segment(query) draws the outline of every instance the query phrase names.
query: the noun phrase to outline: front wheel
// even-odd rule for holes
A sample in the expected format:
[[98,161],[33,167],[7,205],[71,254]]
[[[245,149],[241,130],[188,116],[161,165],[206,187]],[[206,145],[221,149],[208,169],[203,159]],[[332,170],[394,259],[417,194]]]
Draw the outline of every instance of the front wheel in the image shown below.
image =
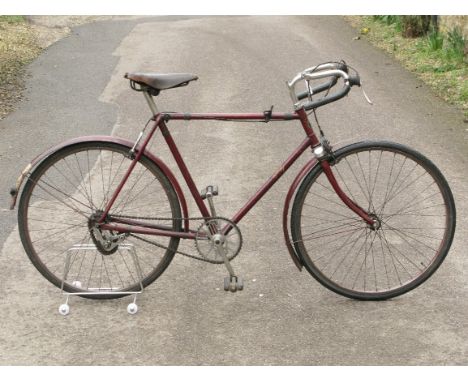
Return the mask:
[[295,248],[301,257],[306,268],[318,281],[331,290],[347,297],[364,300],[383,300],[403,294],[418,286],[430,277],[443,261],[449,250],[455,231],[455,206],[451,191],[444,177],[432,162],[419,153],[405,146],[389,142],[361,142],[344,147],[335,152],[332,170],[341,188],[353,201],[367,211],[377,223],[372,228],[348,208],[334,192],[320,165],[315,166],[306,177],[299,188],[293,204],[291,220],[291,231]]

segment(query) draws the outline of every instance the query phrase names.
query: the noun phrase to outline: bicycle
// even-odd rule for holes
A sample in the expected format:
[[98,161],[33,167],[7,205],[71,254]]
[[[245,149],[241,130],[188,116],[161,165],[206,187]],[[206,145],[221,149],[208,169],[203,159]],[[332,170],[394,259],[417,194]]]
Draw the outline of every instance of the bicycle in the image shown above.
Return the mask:
[[[233,292],[244,288],[243,279],[235,273],[231,263],[241,250],[243,237],[237,224],[306,150],[310,149],[314,155],[299,172],[289,188],[283,210],[283,232],[289,254],[300,271],[304,267],[322,285],[343,296],[363,300],[383,300],[401,295],[420,285],[436,271],[448,253],[455,231],[455,204],[449,185],[442,174],[430,160],[411,148],[388,141],[366,141],[354,143],[335,150],[326,138],[317,120],[318,136],[308,118],[317,108],[345,97],[353,86],[361,87],[361,79],[357,71],[342,61],[317,65],[300,72],[287,84],[294,107],[294,112],[273,112],[273,108],[260,113],[193,113],[159,112],[154,100],[162,91],[187,85],[199,77],[191,74],[126,73],[131,88],[143,94],[153,115],[134,142],[111,136],[80,137],[61,143],[37,157],[25,168],[11,192],[13,209],[22,184],[26,178],[18,208],[19,232],[24,248],[32,263],[47,280],[71,293],[85,291],[90,284],[120,292],[133,291],[151,284],[165,271],[176,253],[214,264],[224,264],[229,274],[224,280],[224,290]],[[208,186],[200,193],[168,129],[169,122],[182,120],[253,121],[258,122],[299,121],[307,137],[231,219],[216,215],[214,198],[218,193],[217,186]],[[178,181],[167,165],[146,148],[159,128],[201,214],[197,218],[189,214],[186,198]],[[72,257],[69,272],[75,282],[62,280],[63,258],[69,247],[92,244],[98,249],[93,257]],[[118,248],[125,243],[133,245],[138,251],[143,280],[137,280]],[[181,239],[194,241],[197,254],[191,254],[177,250]],[[90,298],[114,298],[124,296],[117,293],[106,295],[97,293],[84,296]],[[322,79],[326,81],[312,88],[311,81]],[[305,90],[297,89],[304,80]],[[343,86],[335,90],[339,81]]]

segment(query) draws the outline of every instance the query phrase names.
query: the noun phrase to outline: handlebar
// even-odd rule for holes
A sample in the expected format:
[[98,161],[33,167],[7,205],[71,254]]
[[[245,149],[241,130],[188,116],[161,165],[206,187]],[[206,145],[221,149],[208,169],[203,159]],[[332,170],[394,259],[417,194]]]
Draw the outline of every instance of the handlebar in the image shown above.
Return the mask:
[[310,94],[314,95],[324,91],[327,90],[331,89],[337,83],[338,79],[338,77],[334,76],[331,80],[325,83],[315,87],[311,88],[310,91],[308,90],[305,91],[297,94],[297,99],[300,100],[304,99],[309,97]]
[[[306,110],[310,110],[335,101],[346,96],[353,85],[361,86],[360,78],[358,74],[352,75],[348,75],[348,67],[344,62],[323,64],[309,68],[295,76],[291,82],[287,82],[290,90],[290,94],[296,110],[302,107]],[[300,93],[295,93],[295,87],[298,82],[302,80],[306,81],[318,79],[332,77],[329,81]],[[310,100],[306,102],[300,102],[303,100],[324,91],[328,91],[335,85],[341,77],[344,82],[344,86],[338,91],[317,100]]]

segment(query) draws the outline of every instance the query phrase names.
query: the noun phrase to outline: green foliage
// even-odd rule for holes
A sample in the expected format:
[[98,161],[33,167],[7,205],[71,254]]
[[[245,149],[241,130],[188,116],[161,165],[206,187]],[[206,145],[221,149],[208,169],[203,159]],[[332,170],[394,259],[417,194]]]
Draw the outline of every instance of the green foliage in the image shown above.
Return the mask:
[[426,16],[425,22],[429,24],[428,34],[413,38],[405,38],[403,31],[405,25],[403,21],[406,16],[364,16],[359,19],[358,28],[367,27],[370,31],[366,38],[371,42],[391,54],[435,90],[440,97],[453,104],[460,105],[468,122],[468,79],[468,66],[466,60],[467,40],[458,27],[446,32],[438,31],[435,18],[430,16]]
[[451,48],[463,51],[466,42],[464,37],[459,27],[456,27],[447,33],[447,40]]
[[6,15],[1,15],[0,18],[0,22],[5,22],[11,24],[20,23],[25,21],[25,20],[24,16]]
[[429,50],[434,51],[442,49],[444,41],[444,35],[440,33],[437,30],[433,29],[432,30],[428,35],[427,42],[428,42]]
[[453,71],[459,68],[458,67],[456,64],[451,63],[447,63],[440,66],[436,66],[432,68],[433,72],[436,73],[443,73]]
[[468,102],[468,82],[466,81],[464,81],[460,94],[460,99],[465,102]]
[[372,17],[374,18],[372,19],[380,21],[386,24],[386,25],[390,25],[395,24],[399,21],[400,17],[401,16],[391,15],[376,15]]
[[401,32],[402,28],[402,20],[401,16],[395,15],[375,15],[371,18],[375,21],[381,22],[388,26],[393,25],[395,29],[397,32]]
[[396,22],[394,24],[395,29],[397,32],[401,34],[402,30],[402,18],[399,16],[397,16]]
[[460,27],[456,27],[447,33],[447,53],[448,57],[451,57],[456,60],[463,61],[464,55],[464,51],[466,43],[467,42],[462,33]]

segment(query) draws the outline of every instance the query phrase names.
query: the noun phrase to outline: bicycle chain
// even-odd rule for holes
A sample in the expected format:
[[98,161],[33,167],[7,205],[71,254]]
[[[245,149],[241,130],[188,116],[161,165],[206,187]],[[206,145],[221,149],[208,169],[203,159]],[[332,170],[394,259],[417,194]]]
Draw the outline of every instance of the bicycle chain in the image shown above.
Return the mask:
[[[221,263],[211,260],[207,259],[203,257],[195,256],[179,250],[168,247],[154,241],[140,237],[134,234],[130,233],[129,235],[139,240],[163,249],[169,250],[182,255],[186,257],[205,262],[213,264],[219,264]],[[182,220],[204,220],[207,219],[202,217],[196,218],[169,218],[149,217],[145,217],[125,215],[113,214],[112,213],[111,217],[123,218],[128,219],[151,220],[167,221]],[[224,219],[230,221],[229,219],[218,216],[214,217],[208,218],[208,220],[219,218]],[[242,239],[241,237],[240,247],[242,247]],[[198,251],[198,248],[195,240],[195,245]]]

